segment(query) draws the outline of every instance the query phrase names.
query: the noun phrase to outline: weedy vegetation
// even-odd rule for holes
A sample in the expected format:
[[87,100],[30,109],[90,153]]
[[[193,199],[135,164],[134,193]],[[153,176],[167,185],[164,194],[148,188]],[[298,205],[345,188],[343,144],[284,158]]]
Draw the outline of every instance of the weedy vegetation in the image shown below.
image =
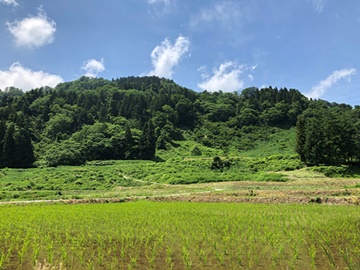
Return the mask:
[[[0,170],[0,200],[4,201],[15,200],[25,200],[48,199],[54,200],[63,199],[77,199],[93,197],[104,197],[104,193],[120,187],[127,188],[135,188],[159,184],[172,185],[232,181],[247,181],[284,182],[288,180],[285,175],[279,172],[303,167],[300,161],[296,156],[288,155],[274,155],[266,158],[252,158],[217,156],[210,158],[191,156],[182,156],[164,161],[94,161],[82,166],[71,166],[47,167],[24,169],[13,169],[5,168]],[[218,167],[211,167],[215,159],[219,159],[222,165]]]

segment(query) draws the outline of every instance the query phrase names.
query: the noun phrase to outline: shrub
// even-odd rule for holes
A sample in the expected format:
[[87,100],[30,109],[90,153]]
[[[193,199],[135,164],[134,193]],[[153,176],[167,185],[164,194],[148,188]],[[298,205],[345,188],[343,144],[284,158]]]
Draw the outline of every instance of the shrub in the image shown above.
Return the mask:
[[199,147],[197,146],[195,146],[191,151],[191,155],[196,156],[201,156],[202,154],[202,153]]
[[228,160],[222,160],[219,156],[215,156],[212,163],[211,168],[212,170],[219,169],[220,169],[222,172],[224,168],[229,168],[231,166],[231,162]]
[[313,171],[322,173],[327,177],[334,177],[338,176],[342,177],[349,176],[348,171],[348,167],[344,166],[317,166],[310,169]]
[[256,178],[257,181],[268,182],[285,182],[289,180],[283,175],[276,173],[267,173],[265,174],[261,174],[258,176]]

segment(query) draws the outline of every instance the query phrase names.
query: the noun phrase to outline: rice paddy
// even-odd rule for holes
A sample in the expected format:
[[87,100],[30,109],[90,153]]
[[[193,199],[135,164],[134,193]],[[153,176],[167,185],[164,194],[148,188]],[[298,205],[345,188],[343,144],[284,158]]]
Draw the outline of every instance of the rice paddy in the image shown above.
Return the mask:
[[313,204],[308,205],[208,203],[180,202],[160,202],[138,201],[136,202],[105,204],[84,204],[66,205],[62,204],[0,205],[0,269],[360,269],[360,212],[358,206],[337,206]]

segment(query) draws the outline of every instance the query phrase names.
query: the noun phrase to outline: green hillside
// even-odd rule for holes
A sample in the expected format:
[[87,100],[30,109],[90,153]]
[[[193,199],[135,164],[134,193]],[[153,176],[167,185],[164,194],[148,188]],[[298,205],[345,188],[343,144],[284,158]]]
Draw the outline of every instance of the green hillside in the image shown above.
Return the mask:
[[[169,157],[164,151],[175,154],[183,148],[186,142],[193,147],[206,147],[210,153],[231,154],[235,155],[255,148],[265,141],[272,140],[273,134],[295,127],[298,115],[308,108],[309,101],[296,90],[266,88],[262,89],[250,88],[238,93],[206,92],[198,93],[180,86],[169,80],[155,77],[123,78],[110,81],[102,79],[94,79],[83,77],[76,81],[59,84],[55,89],[47,88],[36,89],[23,93],[17,89],[11,89],[0,94],[0,123],[2,132],[0,136],[1,167],[15,167],[74,165],[80,165],[92,160],[111,160],[156,159],[157,154]],[[294,145],[285,151],[294,153]]]
[[329,103],[321,100],[309,100],[295,89],[277,88],[246,88],[241,93],[205,92],[199,93],[182,87],[169,80],[156,77],[133,77],[110,80],[83,77],[76,81],[63,83],[54,88],[42,88],[23,93],[19,89],[11,88],[0,92],[0,168],[1,200],[24,198],[62,198],[83,197],[85,193],[101,197],[101,193],[120,186],[129,187],[147,186],[157,183],[166,185],[246,180],[284,182],[288,179],[279,172],[299,169],[307,165],[333,166],[313,168],[329,175],[356,175],[360,152],[360,110],[344,104]]

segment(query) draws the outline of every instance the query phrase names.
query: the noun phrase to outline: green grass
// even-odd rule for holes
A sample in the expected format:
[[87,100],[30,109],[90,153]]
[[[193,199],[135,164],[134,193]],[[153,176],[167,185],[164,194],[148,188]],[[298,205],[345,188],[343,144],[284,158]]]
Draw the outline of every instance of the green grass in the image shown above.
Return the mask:
[[124,177],[124,173],[117,162],[93,162],[85,166],[61,166],[56,168],[50,167],[26,169],[4,169],[0,170],[0,200],[23,199],[55,199],[78,198],[79,194],[86,193],[90,191],[96,192],[110,190],[117,186],[142,186],[147,184],[145,182],[135,181],[132,179]]
[[33,269],[41,264],[51,266],[55,269],[84,269],[274,269],[360,269],[360,250],[358,246],[360,236],[358,232],[360,215],[358,207],[346,206],[300,205],[276,205],[184,203],[156,203],[141,201],[131,203],[115,204],[0,206],[0,246],[0,269]]
[[[208,147],[194,141],[194,138],[189,135],[184,134],[187,140],[181,141],[175,141],[175,146],[169,148],[169,149],[157,151],[157,155],[164,160],[180,160],[184,158],[192,157],[191,151],[196,145],[200,150],[203,157],[226,156],[233,157],[239,157],[237,156],[252,158],[265,158],[269,156],[279,155],[284,156],[292,156],[296,155],[295,149],[296,143],[296,128],[284,129],[279,129],[273,128],[272,133],[268,134],[266,140],[256,140],[255,138],[251,141],[256,141],[253,148],[252,146],[250,150],[242,150],[231,144],[229,147],[219,148],[214,148]],[[269,132],[268,130],[264,129],[264,132]],[[195,158],[200,156],[192,156]]]
[[297,155],[295,150],[296,146],[296,128],[291,128],[287,130],[285,129],[279,129],[274,133],[269,135],[267,140],[261,141],[258,142],[252,150],[242,151],[238,154],[241,156],[248,157],[257,157],[255,158],[271,156],[275,155],[290,156]]
[[[168,184],[186,184],[231,181],[287,181],[286,177],[272,172],[293,170],[301,168],[302,164],[296,156],[284,155],[276,155],[265,157],[253,158],[234,156],[221,156],[221,160],[228,160],[232,166],[218,170],[212,170],[211,167],[215,154],[221,154],[221,152],[210,148],[200,146],[193,142],[184,141],[179,143],[178,147],[163,153],[171,154],[171,158],[161,162],[135,160],[127,161],[92,161],[83,166],[75,166],[43,167],[28,169],[0,169],[0,200],[65,199],[91,197],[101,197],[102,193],[113,190],[118,187],[138,187],[150,185],[155,183]],[[200,147],[201,156],[191,156],[191,150],[196,146]],[[163,156],[158,155],[163,161]],[[175,155],[177,150],[179,155]]]

